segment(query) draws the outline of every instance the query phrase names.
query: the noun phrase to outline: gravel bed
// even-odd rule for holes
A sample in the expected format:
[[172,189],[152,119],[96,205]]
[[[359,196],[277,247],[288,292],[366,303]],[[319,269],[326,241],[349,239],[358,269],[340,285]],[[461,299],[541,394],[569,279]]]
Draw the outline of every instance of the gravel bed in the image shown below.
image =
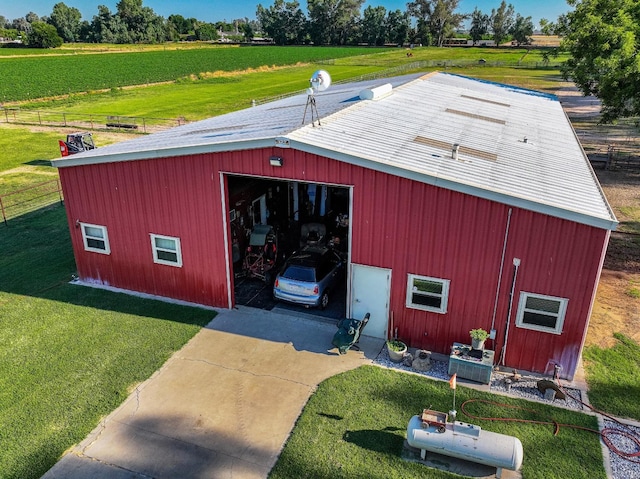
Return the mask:
[[[543,377],[523,376],[517,382],[513,382],[508,392],[504,379],[510,377],[510,374],[506,374],[493,372],[490,387],[491,391],[507,394],[529,400],[544,402],[550,404],[567,407],[573,409],[582,410],[583,406],[580,402],[574,399],[582,400],[582,394],[579,389],[569,388],[563,388],[568,394],[566,400],[556,399],[553,401],[545,400],[543,395],[537,388],[537,381]],[[429,377],[445,380],[449,380],[448,367],[448,362],[431,359],[431,367],[428,371],[422,372],[415,370],[407,364],[391,362],[386,347],[379,354],[373,363],[387,367],[411,372]]]
[[[562,388],[567,394],[566,400],[557,399],[553,401],[545,400],[543,395],[537,388],[537,381],[543,378],[523,375],[518,381],[512,383],[508,391],[505,381],[512,374],[493,372],[490,387],[490,391],[506,394],[525,399],[580,410],[588,409],[575,399],[583,400],[582,391],[572,388]],[[422,372],[415,370],[407,364],[391,362],[385,346],[373,362],[385,367],[397,369],[443,380],[449,380],[448,367],[448,361],[431,360],[431,367],[428,371]],[[640,457],[636,458],[637,462],[633,462],[611,451],[609,455],[612,475],[612,479],[640,479]],[[609,438],[614,446],[624,453],[638,453],[638,444],[621,434],[612,434]],[[604,427],[624,431],[640,439],[640,427],[622,425],[604,417]]]
[[[609,455],[612,474],[613,479],[640,479],[640,457],[636,457],[633,462],[611,451]],[[620,434],[610,434],[608,437],[612,444],[623,453],[631,454],[640,452],[638,444],[627,437]],[[604,417],[604,428],[609,428],[625,432],[633,435],[640,440],[640,427],[624,425],[608,419]]]

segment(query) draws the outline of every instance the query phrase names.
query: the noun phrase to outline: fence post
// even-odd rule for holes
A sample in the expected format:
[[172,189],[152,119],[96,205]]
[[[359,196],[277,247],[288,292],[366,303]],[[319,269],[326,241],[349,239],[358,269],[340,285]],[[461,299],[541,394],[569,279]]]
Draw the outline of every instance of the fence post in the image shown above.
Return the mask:
[[62,189],[61,187],[60,180],[58,179],[54,181],[56,181],[57,189],[61,205],[63,205]]
[[0,208],[5,226],[7,226],[7,220],[5,212],[4,207],[2,200],[2,196],[0,196]]
[[144,117],[142,118],[143,124],[143,132],[146,133],[146,122]]
[[40,111],[38,109],[38,115],[39,125],[42,126],[42,123]]
[[6,122],[9,123],[8,112],[8,110],[6,109],[4,109],[5,113]]

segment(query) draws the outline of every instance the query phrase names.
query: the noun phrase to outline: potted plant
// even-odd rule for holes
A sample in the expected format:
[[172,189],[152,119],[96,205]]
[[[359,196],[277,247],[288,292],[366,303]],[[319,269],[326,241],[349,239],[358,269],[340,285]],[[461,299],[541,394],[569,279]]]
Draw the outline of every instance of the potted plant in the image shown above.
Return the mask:
[[472,340],[472,349],[479,350],[484,350],[484,344],[485,340],[489,337],[489,333],[485,330],[481,328],[476,329],[472,329],[470,332],[470,336]]
[[388,340],[386,343],[389,356],[392,362],[401,362],[407,350],[407,345],[403,342],[397,339],[392,340]]

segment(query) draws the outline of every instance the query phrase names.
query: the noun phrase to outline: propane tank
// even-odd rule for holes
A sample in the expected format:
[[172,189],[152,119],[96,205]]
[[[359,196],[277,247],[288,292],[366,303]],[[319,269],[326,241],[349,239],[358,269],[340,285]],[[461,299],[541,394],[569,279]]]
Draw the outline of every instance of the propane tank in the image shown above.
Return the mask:
[[423,423],[420,417],[416,415],[411,418],[407,430],[407,441],[409,445],[421,450],[421,458],[425,460],[427,451],[461,459],[497,468],[496,477],[500,479],[503,468],[516,471],[521,467],[523,458],[523,449],[520,440],[515,437],[482,430],[479,426],[460,422],[447,423],[443,433],[441,428]]

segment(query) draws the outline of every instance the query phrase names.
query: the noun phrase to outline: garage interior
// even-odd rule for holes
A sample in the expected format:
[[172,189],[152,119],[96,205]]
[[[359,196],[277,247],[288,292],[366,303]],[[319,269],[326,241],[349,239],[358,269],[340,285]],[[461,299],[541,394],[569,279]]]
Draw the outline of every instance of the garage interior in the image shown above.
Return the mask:
[[[233,268],[235,304],[269,310],[280,308],[323,317],[329,319],[340,319],[346,316],[346,289],[347,269],[345,264],[344,272],[337,285],[331,290],[329,305],[324,309],[316,308],[275,300],[273,296],[273,283],[277,274],[290,256],[307,244],[320,244],[333,247],[348,259],[350,191],[349,187],[313,183],[295,182],[245,176],[227,175],[230,234]],[[267,230],[268,234],[257,234]]]

